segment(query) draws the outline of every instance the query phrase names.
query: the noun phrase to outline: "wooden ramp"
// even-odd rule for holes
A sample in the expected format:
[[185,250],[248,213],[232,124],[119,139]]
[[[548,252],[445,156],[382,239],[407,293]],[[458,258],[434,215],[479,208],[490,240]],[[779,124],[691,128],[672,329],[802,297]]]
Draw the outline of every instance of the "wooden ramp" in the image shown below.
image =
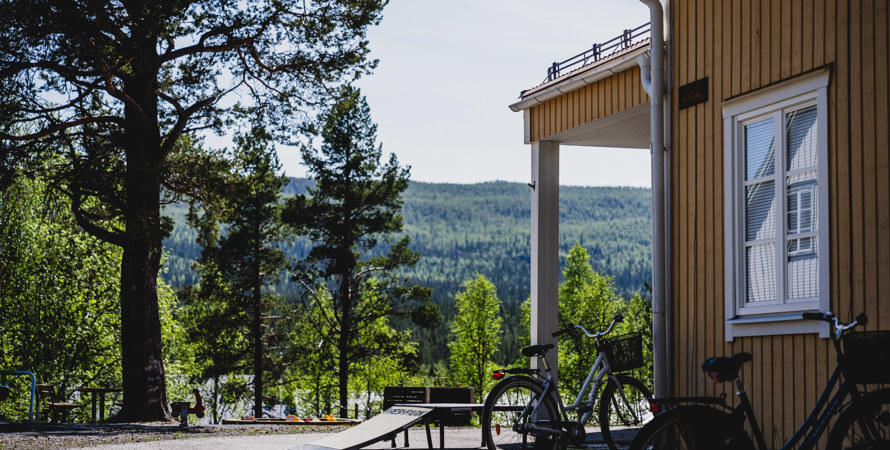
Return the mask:
[[397,405],[358,425],[335,434],[302,446],[302,450],[352,450],[368,446],[380,441],[391,440],[399,433],[423,421],[425,416],[433,412],[434,408],[425,406],[421,407],[417,406]]
[[259,419],[223,419],[221,423],[229,425],[281,425],[304,426],[335,426],[339,425],[346,426],[359,424],[363,420],[338,418],[335,420],[313,419],[297,419],[275,418],[263,418]]

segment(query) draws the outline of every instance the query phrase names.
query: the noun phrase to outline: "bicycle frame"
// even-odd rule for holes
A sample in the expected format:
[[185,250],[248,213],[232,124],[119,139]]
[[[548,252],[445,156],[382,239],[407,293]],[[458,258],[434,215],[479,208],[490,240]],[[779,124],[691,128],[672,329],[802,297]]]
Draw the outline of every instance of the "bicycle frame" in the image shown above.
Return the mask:
[[[844,381],[835,392],[835,389],[844,373],[839,363],[835,368],[816,404],[804,423],[786,443],[782,446],[780,450],[789,450],[801,442],[799,450],[814,449],[827,428],[831,419],[842,407],[844,401],[848,396],[855,400],[861,394],[854,383]],[[749,422],[757,445],[760,450],[767,450],[767,446],[746,391],[740,378],[736,378],[735,382],[740,403],[733,409],[725,402],[725,397],[721,396],[721,401],[715,403],[726,409],[732,410],[730,414],[733,419],[739,422],[739,426],[743,426],[746,418]],[[840,348],[840,339],[844,331],[854,328],[860,320],[864,323],[864,319],[857,317],[857,321],[848,325],[841,325],[833,315],[829,318],[835,321],[836,332],[831,336],[838,355],[843,354]],[[700,399],[691,398],[665,399],[677,403],[687,402],[694,403]]]
[[[530,378],[540,385],[540,393],[531,396],[521,409],[513,409],[520,413],[511,419],[513,432],[542,436],[548,435],[561,438],[579,439],[584,437],[584,425],[589,422],[594,413],[594,404],[601,388],[607,379],[611,379],[617,389],[608,392],[608,400],[604,393],[599,410],[602,420],[609,420],[611,405],[618,411],[622,407],[630,408],[621,375],[613,374],[608,349],[599,340],[613,331],[616,324],[622,321],[622,316],[618,313],[605,331],[591,333],[582,326],[569,324],[569,327],[552,333],[553,338],[569,332],[576,339],[581,331],[595,342],[598,353],[573,403],[566,407],[559,393],[546,358],[546,352],[555,346],[552,344],[531,346],[523,349],[523,355],[531,357],[538,357],[543,366],[535,369],[515,368],[495,371],[495,379],[500,380],[504,374],[522,374]],[[577,411],[577,420],[569,420],[568,411]],[[629,381],[637,387],[643,383],[629,376]],[[639,414],[631,412],[635,424],[640,422]],[[544,415],[539,408],[544,404],[549,414]],[[608,436],[608,422],[603,429],[604,436]],[[607,391],[613,387],[606,385]],[[612,445],[611,439],[607,437],[608,442]],[[648,400],[652,394],[646,394]]]
[[[589,373],[573,403],[567,406],[563,402],[561,397],[555,388],[550,375],[543,377],[539,377],[544,387],[544,391],[543,396],[551,395],[555,397],[560,411],[561,419],[565,422],[569,422],[567,412],[578,408],[584,400],[584,395],[589,389],[588,404],[593,405],[597,392],[607,374],[611,377],[611,367],[605,354],[600,352],[590,370]],[[592,409],[579,415],[577,422],[579,425],[588,423],[593,412]]]
[[[600,351],[573,403],[566,406],[554,385],[545,359],[541,359],[545,366],[545,371],[549,374],[544,377],[538,375],[537,377],[544,387],[543,397],[550,395],[554,396],[558,405],[561,423],[570,423],[567,412],[579,408],[584,401],[584,393],[589,392],[587,404],[591,406],[590,410],[584,412],[578,415],[576,425],[581,427],[589,421],[593,413],[592,406],[603,382],[607,375],[620,385],[612,373],[610,364],[605,352]],[[599,349],[599,338],[610,333],[615,326],[614,320],[606,331],[594,334],[590,333],[582,326],[575,326],[589,337],[594,339]],[[530,413],[535,414],[537,409],[537,405]],[[562,433],[563,429],[558,431]]]
[[[781,448],[781,450],[787,450],[795,447],[799,441],[803,440],[798,450],[815,448],[824,431],[828,428],[831,417],[838,412],[848,395],[854,397],[858,395],[858,391],[853,384],[845,382],[841,384],[839,389],[831,396],[832,391],[839,381],[842,373],[839,364],[835,369],[819,399],[805,422]],[[768,449],[761,430],[754,415],[753,410],[747,395],[740,385],[740,381],[736,380],[739,391],[740,404],[732,412],[732,417],[743,422],[745,416],[750,421],[751,427],[759,449],[764,450]]]

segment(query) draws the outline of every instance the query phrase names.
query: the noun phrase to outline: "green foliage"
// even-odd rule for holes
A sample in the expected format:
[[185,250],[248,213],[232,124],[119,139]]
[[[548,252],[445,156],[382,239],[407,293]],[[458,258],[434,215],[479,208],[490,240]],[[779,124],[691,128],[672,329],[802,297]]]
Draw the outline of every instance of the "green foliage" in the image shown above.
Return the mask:
[[[623,301],[614,293],[612,280],[595,272],[591,266],[586,249],[577,244],[570,250],[563,274],[563,279],[559,291],[559,329],[564,328],[572,324],[582,325],[592,332],[606,329],[614,316],[623,309]],[[564,339],[559,344],[560,389],[564,397],[573,400],[577,395],[585,379],[597,356],[594,341],[585,337],[574,339]]]
[[382,394],[386,386],[406,386],[422,384],[416,364],[418,343],[411,341],[411,331],[398,331],[389,326],[387,317],[380,317],[376,321],[361,329],[358,341],[364,344],[366,354],[373,355],[356,362],[350,367],[354,375],[350,380],[350,389],[364,413],[364,420],[382,412]]
[[[32,371],[37,377],[38,383],[53,384],[60,392],[60,398],[71,399],[75,389],[82,385],[120,386],[120,325],[118,299],[121,251],[86,234],[75,225],[67,199],[55,196],[40,182],[20,176],[0,192],[0,312],[0,368]],[[27,419],[30,380],[21,378],[7,401],[0,403],[0,414],[12,420]],[[87,408],[73,412],[82,418],[89,417]]]
[[[622,314],[624,321],[616,326],[607,339],[615,338],[628,333],[640,333],[643,338],[643,353],[644,367],[634,370],[634,376],[652,388],[652,364],[651,303],[637,292],[628,301],[614,293],[613,278],[601,275],[592,269],[586,249],[577,244],[570,250],[559,291],[559,328],[566,328],[569,324],[582,325],[591,332],[603,331],[610,324],[615,314]],[[574,401],[597,356],[593,340],[580,336],[576,339],[571,339],[565,334],[559,344],[560,393],[569,404]],[[530,299],[522,304],[522,314],[518,333],[521,346],[529,345],[530,315]],[[529,360],[520,356],[514,364],[526,365]]]
[[644,366],[634,370],[634,375],[648,386],[651,390],[654,382],[653,373],[653,358],[652,351],[653,347],[652,334],[652,319],[651,302],[637,294],[628,301],[624,313],[625,321],[616,328],[618,333],[641,333],[643,340],[643,356]]
[[[614,293],[613,279],[599,274],[591,267],[587,251],[578,243],[570,250],[559,291],[559,328],[565,328],[571,324],[582,325],[592,332],[606,330],[616,314],[622,314],[625,320],[616,327],[607,339],[612,339],[625,333],[639,331],[651,337],[651,315],[648,308],[649,303],[637,294],[627,302]],[[563,339],[559,344],[560,389],[562,396],[570,403],[575,399],[598,355],[593,339],[580,337],[576,339]],[[639,374],[644,381],[651,379],[651,372],[643,373]],[[651,362],[651,351],[648,356]]]
[[374,347],[361,335],[372,330],[382,317],[412,317],[423,323],[431,322],[428,314],[418,316],[418,311],[436,314],[437,310],[425,307],[430,294],[429,289],[411,283],[399,276],[398,271],[415,266],[419,255],[409,248],[410,239],[406,236],[395,241],[394,236],[402,231],[402,194],[409,184],[409,169],[400,167],[395,154],[381,165],[382,148],[376,144],[376,126],[371,120],[369,107],[357,89],[348,86],[340,91],[337,103],[319,119],[319,126],[322,143],[319,148],[306,144],[301,149],[303,160],[316,185],[308,188],[308,193],[287,198],[283,220],[311,241],[312,247],[295,268],[296,277],[311,294],[326,288],[330,292],[333,306],[326,339],[336,343],[337,373],[341,414],[345,414],[349,398],[349,380],[355,366],[366,362],[370,358],[393,353],[385,338],[383,346]]
[[481,402],[493,381],[490,375],[495,365],[491,358],[500,344],[500,340],[502,319],[500,315],[501,302],[497,296],[495,286],[481,274],[461,285],[464,290],[456,296],[457,315],[451,326],[451,331],[454,338],[449,344],[451,374],[454,381],[473,387],[477,401]]
[[[315,417],[332,413],[338,393],[338,346],[331,328],[334,324],[334,312],[331,294],[324,289],[313,293],[312,300],[306,307],[298,306],[296,313],[300,318],[290,338],[295,348],[288,374],[294,381],[293,386],[296,391],[294,410],[298,415]],[[412,341],[410,331],[398,331],[389,326],[387,317],[380,317],[358,329],[357,344],[363,357],[350,362],[350,371],[352,375],[349,380],[350,404],[358,404],[366,419],[380,412],[382,408],[381,397],[384,386],[421,384],[415,363],[417,344]],[[370,301],[365,298],[361,302]]]
[[[446,322],[456,314],[452,300],[462,282],[477,273],[487,276],[496,287],[503,304],[504,329],[503,344],[493,358],[501,364],[510,364],[519,352],[521,340],[528,336],[520,331],[521,305],[530,296],[530,218],[529,187],[520,183],[494,182],[468,185],[415,183],[406,191],[404,213],[406,233],[412,238],[412,248],[422,255],[414,270],[406,271],[406,276],[433,289],[433,301],[440,306]],[[645,292],[646,281],[651,278],[650,250],[651,222],[649,217],[651,196],[649,189],[601,187],[564,187],[560,187],[560,253],[562,267],[571,246],[578,242],[589,251],[591,266],[598,272],[612,277],[616,294],[628,299],[636,292]],[[422,344],[423,363],[429,366],[446,355],[448,330],[443,325],[428,330],[418,330],[415,336]]]
[[[273,322],[270,314],[283,308],[282,297],[269,293],[267,287],[280,282],[280,275],[287,263],[284,252],[277,246],[286,236],[279,220],[280,208],[279,196],[286,179],[276,174],[280,169],[274,150],[269,144],[269,137],[262,129],[256,128],[249,134],[237,136],[231,171],[211,197],[219,200],[225,206],[205,202],[199,213],[197,204],[193,204],[188,219],[200,230],[199,241],[204,249],[197,262],[201,278],[197,288],[183,290],[183,297],[189,310],[183,317],[188,319],[188,333],[198,344],[197,356],[206,362],[202,375],[207,379],[224,375],[249,373],[254,374],[255,416],[262,417],[263,387],[267,377],[277,378],[281,375],[279,324]],[[219,232],[220,223],[228,229],[223,237]],[[275,369],[271,374],[265,371]]]
[[121,416],[136,421],[168,418],[156,280],[162,255],[162,240],[170,232],[171,222],[160,215],[161,203],[203,195],[203,176],[216,172],[215,162],[196,141],[199,133],[212,132],[223,135],[252,124],[265,125],[281,142],[290,142],[296,130],[303,130],[318,104],[328,103],[330,90],[370,72],[377,62],[368,59],[367,28],[378,23],[387,0],[342,1],[256,0],[248,2],[226,1],[78,2],[48,0],[0,2],[0,149],[0,185],[5,185],[16,172],[39,176],[64,187],[79,225],[91,234],[123,249],[120,296],[124,403]]
[[[448,326],[456,314],[454,298],[463,282],[478,273],[487,277],[496,287],[503,302],[504,332],[502,344],[493,358],[501,364],[511,364],[528,338],[520,329],[521,304],[529,298],[530,251],[528,187],[520,183],[496,182],[467,185],[412,182],[403,194],[404,204],[402,211],[405,233],[411,237],[410,248],[421,255],[414,268],[403,268],[401,274],[415,283],[433,288],[432,300],[440,309],[444,320],[428,329],[415,327],[413,322],[396,319],[392,324],[400,329],[412,328],[414,339],[420,343],[419,355],[421,364],[428,368],[447,358]],[[632,298],[637,291],[647,295],[646,282],[651,278],[650,249],[651,223],[649,217],[651,195],[649,189],[602,187],[564,187],[560,191],[560,253],[567,256],[573,244],[580,242],[590,257],[590,265],[599,273],[612,277],[615,292],[623,298]],[[178,220],[173,236],[164,242],[173,255],[183,255],[180,265],[170,266],[165,276],[175,286],[175,280],[193,277],[188,267],[193,249],[192,238],[185,237],[190,232],[183,220]],[[286,249],[290,257],[299,259],[307,255],[312,246],[308,240],[298,239]],[[308,179],[292,179],[285,189],[285,196],[304,193],[315,184]],[[176,218],[181,209],[172,204],[167,210]],[[377,254],[385,252],[385,245],[369,252]]]
[[194,401],[193,391],[206,362],[197,360],[197,353],[200,347],[196,345],[184,319],[185,310],[175,290],[163,281],[159,279],[158,288],[159,312],[161,320],[161,331],[163,342],[163,350],[166,379],[167,395],[171,402],[176,401]]
[[295,350],[289,376],[296,381],[295,413],[301,416],[317,417],[331,413],[337,393],[336,363],[338,359],[334,331],[333,303],[330,295],[325,289],[320,289],[304,304],[295,306],[294,314],[300,318],[288,339]]

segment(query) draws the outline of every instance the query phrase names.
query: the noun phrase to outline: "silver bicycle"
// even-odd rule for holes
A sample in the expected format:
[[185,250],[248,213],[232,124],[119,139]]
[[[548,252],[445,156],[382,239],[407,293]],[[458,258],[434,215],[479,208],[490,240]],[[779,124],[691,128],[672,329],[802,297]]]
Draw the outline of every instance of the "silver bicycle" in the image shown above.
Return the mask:
[[[608,340],[604,339],[622,319],[622,315],[616,315],[607,329],[598,333],[591,333],[581,325],[574,325],[553,333],[554,338],[567,333],[575,339],[583,335],[594,340],[598,355],[574,402],[565,407],[554,385],[545,356],[554,344],[534,345],[521,349],[525,357],[537,357],[542,361],[543,375],[540,369],[519,368],[503,369],[493,372],[493,378],[501,380],[488,394],[483,408],[482,421],[483,440],[489,449],[529,448],[542,439],[553,441],[563,447],[566,443],[580,444],[586,440],[585,426],[593,416],[595,397],[605,382],[598,406],[599,423],[603,439],[612,450],[616,448],[611,431],[615,425],[624,426],[642,425],[652,419],[651,405],[652,393],[641,380],[617,372],[642,366],[642,339],[639,334]],[[573,412],[574,420],[569,418],[569,412]]]

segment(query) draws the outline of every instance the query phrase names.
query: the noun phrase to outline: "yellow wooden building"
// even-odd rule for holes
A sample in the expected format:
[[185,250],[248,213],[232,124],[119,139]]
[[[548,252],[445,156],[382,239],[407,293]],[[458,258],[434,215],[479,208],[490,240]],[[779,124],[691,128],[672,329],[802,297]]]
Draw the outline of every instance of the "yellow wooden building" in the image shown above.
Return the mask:
[[653,302],[656,342],[656,395],[714,395],[731,386],[713,386],[699,367],[705,357],[747,351],[755,357],[742,373],[767,440],[778,447],[802,424],[835,366],[826,324],[800,320],[801,311],[833,311],[846,322],[862,311],[871,318],[867,330],[890,329],[890,92],[890,18],[887,0],[644,0],[652,11],[649,26],[627,31],[616,41],[549,68],[547,82],[525,91],[511,108],[525,115],[524,140],[532,147],[532,339],[538,343],[553,342],[549,334],[556,326],[559,145],[651,148],[653,175]]

